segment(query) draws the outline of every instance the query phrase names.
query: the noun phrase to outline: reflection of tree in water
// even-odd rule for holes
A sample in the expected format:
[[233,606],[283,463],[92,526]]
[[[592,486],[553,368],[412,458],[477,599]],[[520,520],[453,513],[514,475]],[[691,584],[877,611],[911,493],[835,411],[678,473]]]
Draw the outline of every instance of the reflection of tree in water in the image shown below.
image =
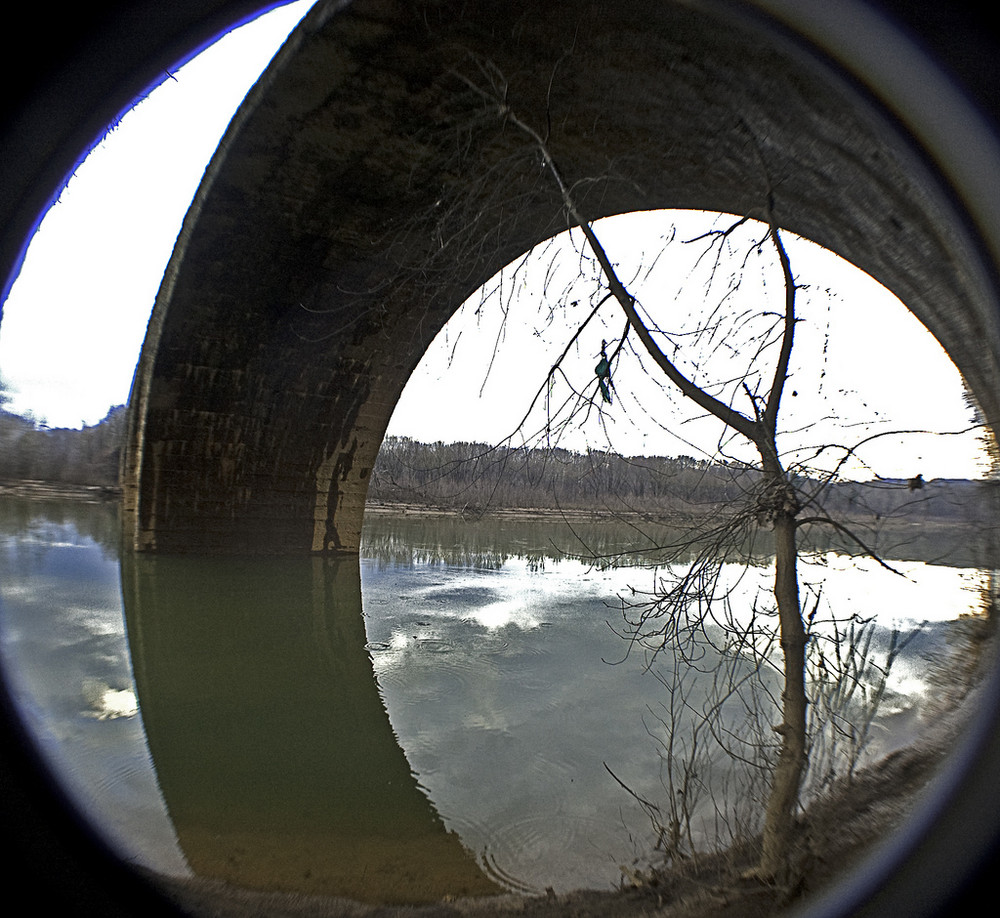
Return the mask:
[[[682,541],[688,546],[687,560],[693,560],[699,547],[688,531],[652,522],[578,518],[554,515],[532,518],[492,514],[469,520],[457,514],[399,513],[370,510],[366,513],[361,556],[375,561],[379,566],[440,564],[497,571],[510,560],[524,561],[534,569],[543,569],[548,561],[577,559],[601,569],[622,566],[658,566],[666,557],[675,563],[686,560],[677,550]],[[870,544],[882,546],[885,558],[962,567],[989,567],[991,528],[966,520],[911,527],[907,517],[890,516],[871,521]],[[836,531],[815,529],[803,541],[804,554],[834,552],[856,555],[858,546]],[[748,556],[765,564],[774,551],[770,532],[759,530],[743,548]]]
[[573,559],[590,563],[597,567],[613,567],[621,563],[634,567],[645,552],[654,564],[663,546],[672,539],[668,528],[652,526],[642,529],[613,520],[579,520],[553,515],[542,518],[522,518],[492,514],[469,520],[458,515],[402,514],[370,511],[366,516],[362,545],[362,556],[376,561],[380,566],[420,564],[439,564],[498,571],[509,560],[523,561],[533,570],[545,569],[546,562]]
[[406,515],[368,512],[363,535],[362,554],[384,564],[436,563],[498,570],[507,560],[523,560],[535,568],[544,568],[546,561],[577,559],[602,567],[625,563],[632,567],[644,552],[655,562],[658,551],[672,539],[671,529],[653,525],[641,528],[612,519],[597,521],[552,515],[541,518],[526,518],[492,514],[474,519],[467,519],[457,515]]
[[547,538],[555,528],[551,522],[520,521],[492,516],[469,520],[453,515],[407,515],[367,512],[363,531],[361,551],[362,557],[374,560],[381,567],[397,565],[447,565],[496,571],[511,559],[524,559],[537,565],[544,565],[545,558],[564,557]]

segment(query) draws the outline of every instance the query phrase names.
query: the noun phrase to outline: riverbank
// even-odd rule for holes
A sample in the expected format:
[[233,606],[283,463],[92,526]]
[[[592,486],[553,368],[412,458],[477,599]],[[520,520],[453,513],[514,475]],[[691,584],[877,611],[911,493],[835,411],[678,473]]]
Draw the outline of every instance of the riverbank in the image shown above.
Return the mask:
[[[410,520],[446,520],[475,527],[491,526],[504,531],[522,524],[559,523],[574,533],[588,526],[623,525],[639,536],[645,533],[650,544],[663,541],[665,531],[674,539],[683,534],[695,534],[708,523],[718,525],[718,509],[709,507],[699,510],[614,510],[606,507],[570,508],[539,506],[503,507],[452,506],[425,501],[367,501],[364,514],[370,518]],[[864,554],[861,543],[881,556],[963,566],[988,566],[984,561],[993,549],[982,527],[968,519],[928,516],[881,517],[856,513],[838,517],[838,525],[853,532],[860,543],[830,526],[809,526],[803,530],[803,551],[839,551],[851,554]],[[122,497],[119,489],[106,486],[35,480],[0,479],[0,497],[36,501],[70,501],[114,507]],[[763,531],[761,545],[767,545],[767,532]]]
[[107,486],[37,480],[24,480],[0,479],[0,497],[7,496],[44,500],[80,500],[90,502],[110,502],[118,500],[121,496],[120,489]]
[[404,516],[457,518],[469,521],[477,521],[482,519],[509,520],[528,520],[545,519],[575,521],[637,521],[654,522],[660,525],[683,525],[693,521],[693,517],[677,515],[671,516],[650,515],[638,512],[624,513],[603,509],[568,509],[548,507],[527,507],[479,508],[442,506],[404,502],[368,501],[365,507],[365,513]]
[[[716,516],[719,508],[708,503],[699,511],[657,507],[642,510],[640,504],[629,509],[602,506],[584,508],[537,505],[521,506],[487,506],[446,502],[377,499],[369,498],[365,505],[365,514],[459,518],[467,520],[494,519],[549,519],[640,522],[670,527],[694,526],[707,515]],[[121,498],[121,488],[104,485],[29,479],[0,479],[0,495],[36,499],[55,499],[111,502]],[[854,513],[842,514],[838,519],[844,525],[913,531],[931,525],[938,529],[960,531],[968,528],[972,521],[963,517],[938,518],[932,515],[919,518],[906,517],[895,519],[869,513]]]

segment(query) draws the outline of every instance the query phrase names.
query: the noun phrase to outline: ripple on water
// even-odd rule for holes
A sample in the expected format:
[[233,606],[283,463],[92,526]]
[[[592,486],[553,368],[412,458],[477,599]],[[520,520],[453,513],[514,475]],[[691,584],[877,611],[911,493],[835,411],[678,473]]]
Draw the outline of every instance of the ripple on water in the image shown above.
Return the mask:
[[453,644],[447,641],[430,638],[418,638],[417,642],[421,650],[432,653],[439,654],[445,654],[451,652],[454,648]]
[[385,690],[399,690],[400,701],[408,705],[447,700],[469,692],[485,678],[491,678],[500,671],[499,659],[483,655],[464,647],[458,648],[453,642],[430,636],[408,635],[404,637],[398,634],[389,642],[371,642],[368,646],[379,685]]
[[[574,814],[542,812],[494,822],[453,821],[450,825],[470,848],[477,852],[485,871],[497,882],[514,892],[539,894],[550,888],[559,893],[582,888],[610,888],[620,876],[619,861],[614,856],[607,826],[598,819]],[[606,883],[596,882],[595,877],[606,877]]]

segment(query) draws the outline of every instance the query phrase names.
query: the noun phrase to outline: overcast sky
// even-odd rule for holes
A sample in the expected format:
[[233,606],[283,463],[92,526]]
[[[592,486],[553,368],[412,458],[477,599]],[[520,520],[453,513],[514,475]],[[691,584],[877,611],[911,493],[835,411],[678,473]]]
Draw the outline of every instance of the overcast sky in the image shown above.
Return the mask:
[[41,223],[5,305],[0,330],[0,376],[13,391],[12,411],[33,413],[53,427],[92,424],[104,417],[111,405],[125,403],[156,293],[182,222],[208,162],[239,103],[313,0],[301,0],[269,13],[237,29],[177,70],[145,99],[138,103],[86,158]]
[[[939,344],[894,296],[868,276],[821,247],[785,233],[784,237],[798,284],[795,347],[780,418],[786,457],[803,459],[823,443],[852,446],[876,433],[881,435],[866,445],[850,468],[858,477],[975,477],[986,470],[977,432],[955,435],[971,425],[961,377]],[[390,432],[425,439],[495,441],[509,434],[515,443],[531,440],[547,420],[545,398],[538,400],[533,417],[524,422],[525,412],[569,338],[567,331],[585,318],[598,284],[581,271],[578,250],[571,245],[559,268],[550,247],[537,257],[533,274],[523,268],[485,300],[474,297],[439,335],[412,377],[390,425]],[[759,224],[734,238],[734,255],[710,287],[704,246],[690,241],[710,228],[730,226],[735,217],[663,210],[599,221],[595,226],[630,291],[681,348],[673,355],[696,381],[734,380],[715,392],[745,412],[751,410],[741,391],[748,358],[783,305],[782,277],[767,246],[762,264],[749,263],[738,291],[730,290],[730,279],[764,229]],[[611,406],[594,397],[594,408],[579,412],[574,423],[559,427],[570,447],[612,448],[623,454],[715,456],[722,440],[724,456],[753,461],[756,453],[737,439],[726,441],[721,423],[705,416],[665,381],[655,366],[647,373],[626,349],[614,372],[615,392]],[[564,360],[565,376],[553,405],[569,394],[569,383],[593,397],[596,393],[594,370],[603,341],[618,343],[625,322],[613,300],[601,310]],[[698,365],[683,362],[691,331],[723,302],[730,321],[719,326],[725,346],[697,351]],[[763,384],[769,385],[776,345],[762,354]],[[843,450],[829,450],[820,465],[841,459]]]
[[[299,0],[236,30],[177,71],[128,114],[83,163],[39,227],[5,307],[0,334],[0,375],[13,394],[12,411],[31,413],[55,427],[97,423],[112,405],[125,403],[155,294],[186,210],[219,139],[241,99],[313,0]],[[855,441],[872,429],[861,425],[957,431],[969,425],[959,376],[941,349],[895,298],[868,277],[809,244],[792,242],[796,271],[813,292],[801,294],[804,323],[797,350],[802,360],[788,405],[792,427],[824,418],[802,443]],[[522,284],[512,299],[510,283],[481,310],[478,299],[444,331],[418,370],[394,416],[390,432],[425,440],[499,440],[514,433],[572,326],[545,323],[550,309],[568,304],[571,294],[550,284]],[[615,403],[592,411],[565,446],[613,446],[623,453],[710,454],[718,443],[719,431],[688,415],[669,414],[677,401],[626,363],[617,366]],[[887,437],[872,462],[884,476],[965,477],[980,474],[982,454],[973,435]],[[600,229],[619,262],[650,263],[676,226],[677,240],[696,234],[705,217],[662,214],[605,222]],[[642,299],[651,308],[696,308],[699,286],[687,300],[682,291],[684,248],[676,239],[646,282]],[[611,305],[568,358],[573,386],[590,385],[601,339],[618,340],[623,321]],[[500,325],[501,304],[509,310],[510,321]],[[593,287],[572,294],[585,303]],[[495,340],[504,345],[490,362]]]

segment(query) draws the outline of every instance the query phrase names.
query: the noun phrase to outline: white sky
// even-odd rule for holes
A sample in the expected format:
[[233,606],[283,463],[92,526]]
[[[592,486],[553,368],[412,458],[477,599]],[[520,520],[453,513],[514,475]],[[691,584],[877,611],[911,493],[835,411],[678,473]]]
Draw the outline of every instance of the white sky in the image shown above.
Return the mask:
[[0,336],[0,377],[15,392],[10,411],[31,412],[52,426],[76,427],[101,420],[110,406],[126,402],[154,299],[183,219],[207,165],[235,110],[289,33],[315,0],[303,0],[272,11],[233,31],[178,70],[124,116],[80,166],[38,228],[4,307]]
[[[789,432],[781,443],[788,457],[806,458],[820,443],[852,446],[875,433],[918,430],[950,433],[880,436],[858,452],[864,464],[852,463],[846,468],[859,477],[975,477],[986,472],[986,458],[976,433],[951,435],[971,425],[960,375],[938,343],[893,295],[867,275],[820,247],[787,234],[783,235],[798,283],[796,341],[779,427]],[[437,338],[412,377],[390,425],[390,432],[422,439],[493,441],[514,433],[513,442],[532,441],[539,430],[551,430],[542,399],[528,424],[521,424],[529,405],[570,338],[565,321],[547,324],[551,308],[577,326],[589,314],[591,294],[606,291],[580,271],[579,249],[567,244],[561,264],[549,246],[514,278],[501,279],[494,294],[469,301]],[[760,331],[772,319],[751,318],[754,312],[783,309],[784,288],[776,265],[745,270],[740,292],[726,295],[726,311],[741,318],[723,328],[726,345],[741,346],[734,355],[719,347],[695,369],[684,365],[684,335],[715,308],[729,289],[730,276],[762,231],[759,224],[734,242],[739,255],[718,274],[716,286],[707,289],[708,263],[697,258],[705,247],[687,242],[713,226],[726,227],[736,218],[692,212],[637,213],[599,222],[594,226],[631,292],[682,348],[674,358],[696,381],[744,379],[749,348],[763,340]],[[566,447],[613,448],[624,455],[676,454],[707,458],[717,454],[723,425],[705,417],[663,380],[656,367],[648,374],[625,352],[615,371],[616,397],[609,407],[594,397],[595,407],[561,429]],[[594,369],[603,339],[618,341],[625,321],[613,300],[603,307],[566,359],[566,372],[576,389],[595,397]],[[725,456],[753,461],[757,454],[735,439],[725,444]],[[718,393],[746,413],[750,407],[736,383]],[[764,356],[765,388],[770,381],[776,344]],[[843,450],[830,450],[817,465],[827,466],[843,457]],[[489,358],[494,340],[503,342],[493,362]],[[563,383],[554,404],[572,393]],[[433,427],[427,424],[427,404],[434,407]]]
[[[0,334],[0,375],[14,396],[10,409],[42,418],[52,427],[97,423],[112,405],[125,403],[152,305],[181,222],[218,140],[243,96],[313,0],[299,0],[236,30],[175,73],[130,112],[82,164],[40,226],[6,304]],[[786,398],[791,422],[826,418],[825,426],[810,429],[801,442],[855,442],[871,427],[834,431],[830,423],[874,422],[889,428],[956,431],[970,424],[958,374],[940,347],[893,296],[863,274],[811,244],[790,242],[799,281],[821,289],[800,294],[803,320],[796,349],[803,361],[788,387],[800,396]],[[393,418],[389,432],[426,440],[499,440],[514,431],[568,336],[565,322],[545,326],[549,311],[577,298],[583,311],[595,285],[552,277],[544,291],[536,267],[505,283],[475,318],[476,300],[443,332],[418,369]],[[626,362],[617,366],[615,404],[595,410],[564,445],[603,447],[608,439],[620,452],[703,455],[714,450],[719,434],[710,425],[670,412],[677,401]],[[910,436],[879,441],[882,451],[868,454],[876,473],[888,477],[974,477],[986,469],[975,436]],[[607,221],[599,226],[627,281],[633,277],[628,259],[660,249],[659,241],[678,222],[678,238],[694,235],[704,216],[659,213]],[[675,241],[641,290],[640,298],[658,317],[705,305],[704,286],[688,283],[695,297],[680,292],[691,250]],[[591,383],[601,338],[618,339],[624,323],[610,303],[593,323],[566,365],[577,387]],[[488,376],[484,371],[499,335],[504,345]],[[501,326],[502,306],[509,307],[511,320]]]

